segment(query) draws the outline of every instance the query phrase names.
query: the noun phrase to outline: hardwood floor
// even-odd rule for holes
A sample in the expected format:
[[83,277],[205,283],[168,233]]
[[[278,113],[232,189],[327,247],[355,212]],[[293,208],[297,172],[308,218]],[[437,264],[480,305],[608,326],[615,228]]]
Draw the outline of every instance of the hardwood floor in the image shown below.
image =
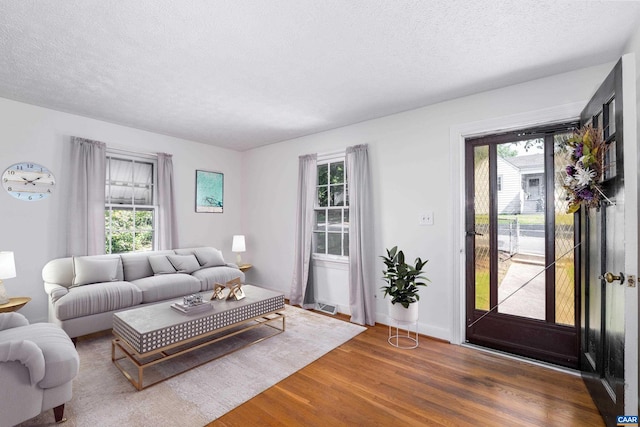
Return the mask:
[[399,350],[387,344],[388,328],[383,325],[376,325],[210,424],[217,427],[294,425],[299,426],[390,426],[394,425],[417,426],[563,426],[605,426],[580,377],[492,354],[423,337],[417,350]]

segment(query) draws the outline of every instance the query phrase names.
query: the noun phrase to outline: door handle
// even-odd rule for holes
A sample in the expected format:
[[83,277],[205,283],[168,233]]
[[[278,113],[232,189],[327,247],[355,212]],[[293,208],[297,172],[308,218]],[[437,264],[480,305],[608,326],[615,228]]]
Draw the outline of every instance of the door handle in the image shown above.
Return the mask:
[[607,281],[609,283],[611,283],[615,281],[620,281],[621,285],[624,281],[624,277],[623,273],[619,273],[619,275],[615,275],[610,272],[608,272],[603,275],[599,276],[598,278],[602,280],[603,279]]
[[472,231],[468,231],[466,232],[467,236],[483,236],[483,234],[481,233],[479,233],[474,230]]

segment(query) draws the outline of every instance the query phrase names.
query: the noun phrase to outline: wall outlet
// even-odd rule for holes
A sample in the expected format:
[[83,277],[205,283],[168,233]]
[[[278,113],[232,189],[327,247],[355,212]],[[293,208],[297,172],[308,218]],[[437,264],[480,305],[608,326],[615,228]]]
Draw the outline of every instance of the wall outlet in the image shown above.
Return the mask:
[[434,223],[433,212],[431,211],[429,212],[421,213],[419,217],[419,225],[433,225]]

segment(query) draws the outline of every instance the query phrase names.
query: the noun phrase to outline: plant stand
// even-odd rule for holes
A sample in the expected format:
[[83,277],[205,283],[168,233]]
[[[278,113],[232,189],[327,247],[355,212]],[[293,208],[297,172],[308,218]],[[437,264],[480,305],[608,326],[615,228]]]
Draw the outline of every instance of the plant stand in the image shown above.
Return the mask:
[[418,321],[401,321],[390,318],[389,321],[389,333],[388,342],[393,346],[400,349],[412,349],[417,348],[419,344],[417,327]]

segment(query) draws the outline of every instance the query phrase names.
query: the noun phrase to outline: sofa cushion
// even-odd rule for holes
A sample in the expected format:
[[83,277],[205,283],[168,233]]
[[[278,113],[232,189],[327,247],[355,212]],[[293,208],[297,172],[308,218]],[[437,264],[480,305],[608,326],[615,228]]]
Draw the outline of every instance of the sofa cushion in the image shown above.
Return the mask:
[[73,257],[73,286],[79,286],[88,284],[113,281],[117,280],[117,273],[119,261],[117,258],[105,259],[98,259],[91,257]]
[[201,248],[195,248],[193,253],[196,257],[198,261],[203,268],[219,266],[223,266],[226,264],[221,251],[217,249],[210,247],[205,247]]
[[154,275],[169,274],[176,273],[176,270],[169,260],[166,255],[153,255],[149,257],[149,262],[153,271]]
[[41,350],[43,354],[45,363],[45,375],[37,385],[42,388],[51,388],[59,386],[73,380],[78,373],[79,363],[79,359],[78,354],[72,342],[66,333],[61,329],[53,324],[45,323],[37,323],[29,325],[13,328],[0,332],[0,341],[19,341],[26,340],[34,342]]
[[229,281],[239,277],[244,284],[245,277],[244,273],[238,269],[225,266],[219,266],[217,267],[204,268],[193,273],[192,276],[198,279],[201,283],[201,291],[213,290],[216,283],[224,284]]
[[200,265],[203,267],[224,266],[226,264],[223,256],[221,251],[215,248],[211,247],[199,247],[195,248],[190,248],[176,249],[175,252],[178,255],[188,255],[192,254],[195,255]]
[[100,283],[71,288],[69,292],[55,302],[55,315],[60,320],[66,320],[79,317],[121,309],[140,304],[142,300],[142,293],[139,288],[128,282],[117,281],[113,282]]
[[149,256],[158,255],[173,255],[174,251],[156,251],[148,253],[143,252],[137,253],[131,253],[121,254],[120,256],[122,260],[124,272],[124,280],[131,281],[146,277],[153,276],[154,274],[149,260]]
[[[42,271],[42,277],[45,283],[56,284],[67,288],[73,286],[73,257],[67,257],[65,258],[60,258],[49,261],[44,267]],[[119,260],[116,277],[119,281],[124,279],[122,264],[120,256],[116,254],[111,254],[107,255],[98,255],[89,257],[92,259],[115,259]]]
[[167,257],[173,266],[179,273],[183,273],[190,274],[197,270],[201,268],[195,256],[196,255],[168,255]]
[[131,282],[142,291],[142,302],[146,303],[166,300],[192,294],[200,291],[201,287],[200,281],[191,275],[183,274],[173,274],[169,275],[162,275],[144,278]]

